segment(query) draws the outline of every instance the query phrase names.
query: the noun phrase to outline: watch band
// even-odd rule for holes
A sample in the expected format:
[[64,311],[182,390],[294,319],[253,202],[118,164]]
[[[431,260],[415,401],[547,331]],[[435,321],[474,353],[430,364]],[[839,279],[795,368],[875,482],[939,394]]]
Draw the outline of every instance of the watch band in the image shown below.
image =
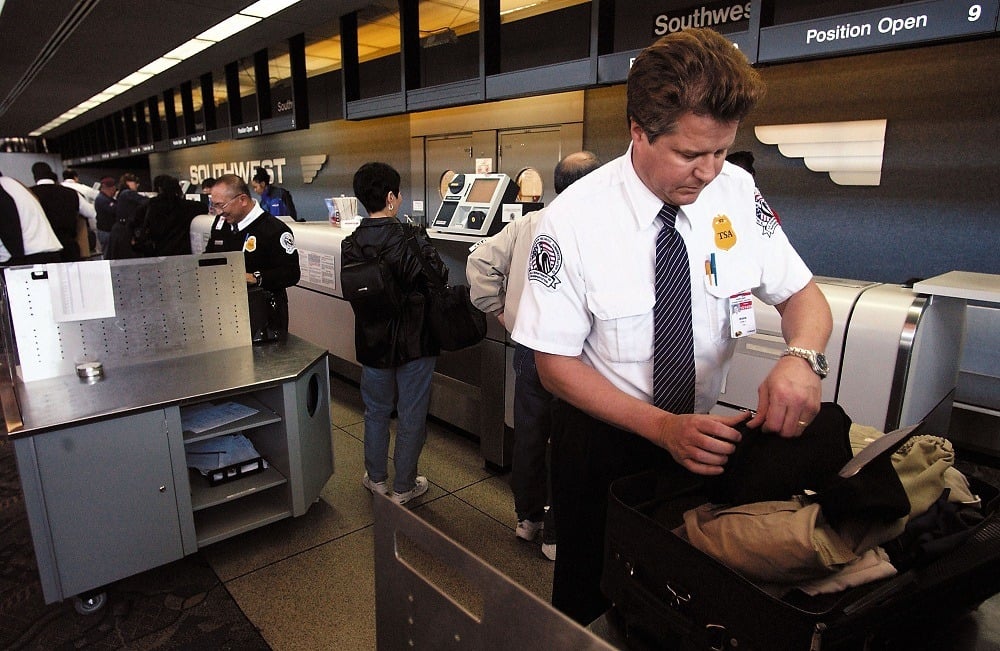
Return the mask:
[[783,351],[782,356],[793,356],[801,358],[808,361],[813,371],[822,378],[826,377],[829,371],[824,354],[817,351],[791,346],[789,346]]

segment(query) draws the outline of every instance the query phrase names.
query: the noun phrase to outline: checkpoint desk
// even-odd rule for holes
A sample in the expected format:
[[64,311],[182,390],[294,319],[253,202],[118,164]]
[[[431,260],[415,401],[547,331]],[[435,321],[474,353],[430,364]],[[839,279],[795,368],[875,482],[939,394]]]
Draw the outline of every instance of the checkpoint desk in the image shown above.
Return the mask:
[[[284,518],[303,515],[318,496],[333,470],[329,409],[329,379],[326,351],[292,336],[287,342],[225,350],[117,369],[92,384],[70,375],[14,385],[24,427],[7,435],[13,440],[45,601],[49,603],[99,589],[112,582],[182,558],[201,547]],[[270,466],[266,470],[215,486],[185,465],[185,442],[242,431]],[[198,434],[183,429],[182,408],[189,404],[232,401],[258,409],[256,415]]]
[[[84,379],[73,372],[54,372],[30,380],[10,372],[3,374],[0,390],[9,438],[14,446],[45,602],[77,597],[76,610],[87,613],[104,605],[104,585],[182,558],[199,548],[287,517],[303,516],[333,473],[327,351],[292,335],[284,341],[251,347],[250,341],[216,349],[132,352],[133,360],[115,359],[114,351],[122,347],[109,323],[121,326],[121,337],[152,318],[138,303],[161,300],[120,291],[118,274],[131,278],[175,277],[200,278],[202,294],[224,296],[222,309],[239,315],[218,325],[219,333],[243,341],[233,333],[247,332],[246,291],[235,292],[244,302],[233,307],[226,292],[205,291],[207,287],[240,286],[243,260],[226,253],[229,264],[203,264],[207,256],[177,256],[159,261],[124,261],[114,269],[118,314],[112,319],[58,324],[58,338],[64,351],[81,343],[75,339],[83,328],[82,343],[91,344],[95,331],[113,342],[104,350],[107,360],[102,377]],[[188,466],[184,445],[240,432],[249,440],[268,467],[215,484]],[[238,404],[249,414],[223,423],[192,427],[191,407]],[[215,311],[207,298],[184,307],[193,314]],[[17,334],[22,364],[28,332],[24,327]],[[164,317],[176,329],[183,317]],[[58,359],[60,346],[48,347]]]

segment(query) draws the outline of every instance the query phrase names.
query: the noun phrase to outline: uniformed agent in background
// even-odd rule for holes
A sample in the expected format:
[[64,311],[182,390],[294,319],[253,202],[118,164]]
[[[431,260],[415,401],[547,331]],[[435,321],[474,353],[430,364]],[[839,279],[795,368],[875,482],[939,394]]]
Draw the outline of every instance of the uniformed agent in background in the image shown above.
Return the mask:
[[286,288],[296,284],[300,276],[299,258],[292,231],[285,223],[263,210],[251,196],[246,182],[237,175],[228,174],[220,177],[211,189],[209,209],[214,218],[205,253],[240,251],[244,253],[246,268],[246,281],[248,286],[257,286],[273,291],[282,305],[286,321],[283,325],[283,330],[287,330],[287,297]]
[[[611,605],[600,592],[608,489],[613,479],[652,468],[671,474],[682,468],[703,475],[720,474],[740,437],[736,428],[746,415],[724,417],[707,413],[715,404],[738,338],[751,331],[750,293],[778,309],[788,350],[758,388],[758,412],[747,424],[789,436],[799,436],[820,409],[822,358],[832,326],[831,310],[805,264],[791,246],[772,210],[760,195],[750,174],[724,160],[741,123],[763,94],[763,82],[744,57],[725,37],[709,29],[693,29],[665,36],[638,55],[627,79],[627,110],[630,144],[624,155],[572,184],[549,205],[539,227],[528,264],[528,277],[512,339],[535,350],[539,377],[557,398],[552,443],[553,499],[559,538],[552,599],[555,606],[582,624],[596,619]],[[654,329],[680,313],[663,346],[654,346]],[[664,385],[677,390],[677,401],[660,401]],[[663,291],[657,277],[675,279],[671,292]],[[674,372],[679,382],[654,382],[655,366],[657,380]],[[678,353],[665,367],[660,362],[668,353]],[[674,251],[673,256],[659,255],[657,249]],[[656,259],[677,261],[659,266]],[[664,247],[656,247],[662,231]]]
[[260,203],[263,208],[276,216],[287,216],[296,221],[306,221],[297,217],[297,211],[294,204],[291,193],[282,187],[271,183],[271,177],[269,171],[262,167],[257,167],[251,181],[254,191],[260,195]]

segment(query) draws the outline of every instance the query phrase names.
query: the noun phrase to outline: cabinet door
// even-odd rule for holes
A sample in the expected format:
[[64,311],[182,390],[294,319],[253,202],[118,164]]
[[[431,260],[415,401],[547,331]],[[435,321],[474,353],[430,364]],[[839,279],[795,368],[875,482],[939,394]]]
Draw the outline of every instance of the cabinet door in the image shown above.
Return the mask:
[[152,411],[38,435],[34,439],[44,501],[62,593],[66,598],[183,557],[168,442],[163,411]]

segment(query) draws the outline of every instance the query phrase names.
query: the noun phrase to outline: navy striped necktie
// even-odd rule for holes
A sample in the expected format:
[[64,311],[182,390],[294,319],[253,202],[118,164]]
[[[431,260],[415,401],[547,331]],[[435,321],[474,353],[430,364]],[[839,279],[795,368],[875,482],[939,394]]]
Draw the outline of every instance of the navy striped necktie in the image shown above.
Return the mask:
[[657,217],[664,222],[656,241],[654,327],[653,368],[653,404],[662,409],[676,414],[694,413],[695,372],[689,260],[684,242],[674,226],[678,208],[664,203]]

